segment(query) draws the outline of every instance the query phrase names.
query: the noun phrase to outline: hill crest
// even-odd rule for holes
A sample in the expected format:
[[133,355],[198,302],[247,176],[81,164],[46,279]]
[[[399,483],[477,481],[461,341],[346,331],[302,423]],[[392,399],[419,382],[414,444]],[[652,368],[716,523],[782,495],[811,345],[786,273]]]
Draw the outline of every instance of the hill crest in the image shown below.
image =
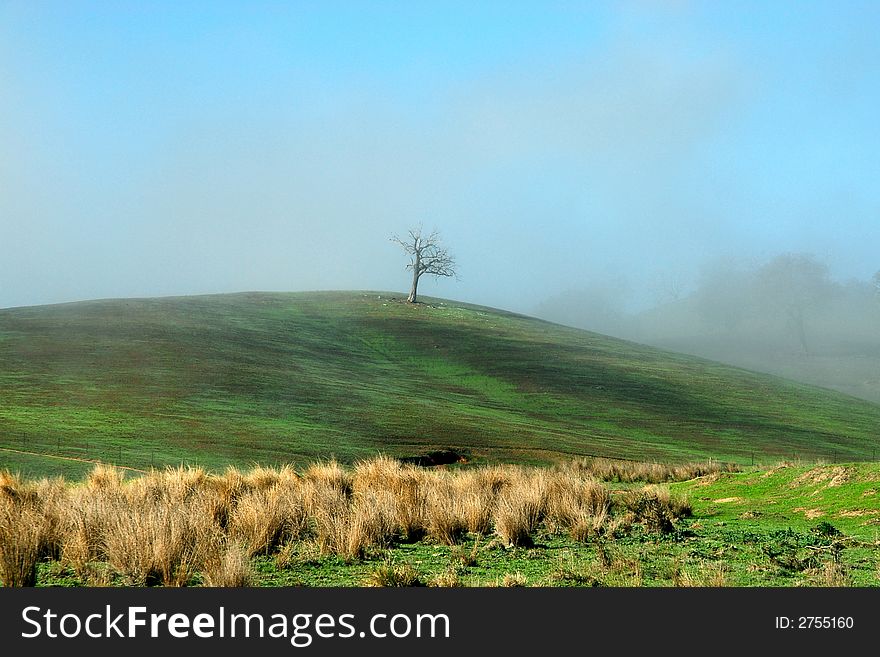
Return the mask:
[[[871,439],[880,419],[879,407],[845,395],[490,308],[428,297],[419,305],[406,304],[399,293],[367,292],[244,293],[160,298],[102,300],[0,310],[0,447],[71,457],[98,457],[135,467],[187,462],[222,468],[225,464],[298,462],[333,456],[348,461],[382,452],[412,458],[435,450],[456,449],[479,461],[545,462],[584,455],[677,461],[712,458],[743,463],[785,458],[855,460],[872,458]],[[0,456],[0,463],[17,463],[7,452]]]

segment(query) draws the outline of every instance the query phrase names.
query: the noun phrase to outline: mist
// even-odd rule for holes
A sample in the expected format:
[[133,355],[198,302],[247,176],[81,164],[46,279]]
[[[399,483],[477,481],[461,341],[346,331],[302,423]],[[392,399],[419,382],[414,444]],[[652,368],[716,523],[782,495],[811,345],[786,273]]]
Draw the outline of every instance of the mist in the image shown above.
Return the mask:
[[[405,256],[388,238],[418,225],[437,230],[458,263],[459,279],[423,280],[420,293],[488,305],[753,366],[746,343],[803,360],[836,349],[858,359],[871,350],[874,312],[864,287],[878,268],[880,190],[876,108],[880,102],[880,47],[873,32],[880,8],[856,3],[798,5],[666,3],[559,4],[421,3],[415,8],[393,4],[229,3],[206,12],[175,5],[65,3],[62,7],[10,1],[0,6],[0,238],[0,308],[110,297],[136,297],[266,290],[368,289],[404,292],[409,284]],[[809,351],[801,355],[775,314],[752,299],[754,273],[783,253],[812,254],[823,267],[832,294],[804,316]]]
[[810,253],[783,253],[759,263],[727,258],[706,262],[696,280],[688,282],[689,292],[636,312],[627,312],[621,304],[622,296],[606,297],[602,294],[611,288],[573,290],[546,300],[535,309],[537,314],[553,321],[785,377],[833,389],[880,403],[880,275],[869,280],[832,280],[828,265]]

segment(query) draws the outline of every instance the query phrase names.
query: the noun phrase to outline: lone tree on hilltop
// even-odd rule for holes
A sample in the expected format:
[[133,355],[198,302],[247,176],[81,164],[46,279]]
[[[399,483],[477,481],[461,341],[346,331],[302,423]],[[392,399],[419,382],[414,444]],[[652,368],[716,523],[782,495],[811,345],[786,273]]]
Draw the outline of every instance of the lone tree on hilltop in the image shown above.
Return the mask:
[[422,235],[422,226],[409,230],[407,238],[401,238],[396,235],[391,236],[391,241],[398,243],[410,257],[410,261],[406,268],[411,270],[413,275],[411,287],[407,301],[411,303],[417,303],[417,290],[420,277],[426,273],[438,277],[453,277],[457,275],[455,259],[441,243],[439,233],[435,230],[426,236]]

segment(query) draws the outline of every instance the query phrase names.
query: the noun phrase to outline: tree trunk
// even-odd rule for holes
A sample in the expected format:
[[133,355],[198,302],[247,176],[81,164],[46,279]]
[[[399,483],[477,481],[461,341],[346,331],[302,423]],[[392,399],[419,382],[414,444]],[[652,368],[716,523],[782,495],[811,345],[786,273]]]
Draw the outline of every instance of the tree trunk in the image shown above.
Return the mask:
[[798,314],[796,326],[799,340],[804,353],[804,354],[809,355],[809,349],[807,343],[805,332],[804,319],[802,312]]
[[794,307],[789,310],[789,320],[795,332],[803,352],[806,356],[810,354],[807,342],[805,330],[805,321],[803,309],[800,307]]
[[413,276],[411,288],[407,301],[410,303],[417,303],[417,290],[420,273],[420,258],[417,252],[413,268]]

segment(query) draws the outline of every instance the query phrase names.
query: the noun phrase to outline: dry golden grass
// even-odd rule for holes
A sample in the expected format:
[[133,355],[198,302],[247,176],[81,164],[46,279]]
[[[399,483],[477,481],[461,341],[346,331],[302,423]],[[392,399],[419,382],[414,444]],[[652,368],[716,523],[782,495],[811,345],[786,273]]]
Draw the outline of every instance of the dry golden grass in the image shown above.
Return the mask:
[[38,562],[45,557],[57,558],[61,551],[63,528],[60,514],[64,506],[64,485],[60,479],[42,479],[35,482],[26,482],[4,470],[0,475],[0,581],[8,587],[34,586],[36,582],[36,571]]
[[204,586],[213,587],[245,587],[250,586],[253,580],[253,572],[250,560],[250,550],[239,542],[231,542],[221,546],[210,554],[205,562],[202,573]]
[[816,581],[819,586],[837,588],[850,586],[850,580],[845,567],[838,561],[834,559],[830,559],[822,563],[822,565],[818,570]]
[[86,486],[93,490],[98,490],[119,489],[123,482],[124,476],[124,471],[111,465],[97,464],[88,474],[86,480]]
[[466,585],[460,574],[453,569],[449,569],[432,577],[428,582],[428,586],[432,587],[447,588],[458,588],[463,587]]
[[119,490],[94,489],[86,486],[78,486],[70,490],[67,503],[62,514],[63,539],[61,553],[61,561],[72,568],[83,582],[91,583],[95,572],[93,564],[106,558],[105,540],[108,519],[122,508],[124,503]]
[[[381,456],[361,461],[348,470],[333,460],[309,465],[301,475],[289,467],[256,467],[246,472],[232,467],[221,474],[211,474],[200,468],[183,467],[154,470],[140,477],[126,477],[121,469],[99,463],[81,484],[66,484],[60,480],[23,481],[9,472],[0,472],[0,578],[8,585],[34,585],[38,561],[49,557],[72,569],[83,583],[97,585],[121,579],[131,585],[185,586],[200,581],[212,586],[238,586],[250,581],[249,559],[258,555],[275,556],[277,563],[289,565],[307,553],[339,555],[344,560],[361,559],[403,541],[430,540],[441,545],[458,545],[466,535],[489,536],[508,546],[530,546],[539,526],[552,533],[567,533],[577,541],[592,541],[625,532],[637,522],[657,531],[668,531],[673,520],[689,513],[688,501],[673,497],[665,487],[650,485],[624,495],[612,505],[609,491],[597,477],[669,478],[699,471],[696,466],[683,470],[651,464],[642,467],[595,459],[550,469],[498,466],[470,469],[425,469]],[[449,576],[446,585],[457,585]]]
[[349,560],[362,557],[369,549],[388,546],[394,539],[397,528],[395,521],[396,506],[391,495],[381,491],[361,491],[353,498],[348,495],[345,488],[337,485],[337,479],[320,478],[306,479],[305,494],[306,508],[313,523],[315,540],[322,553],[332,553]]
[[701,561],[696,566],[684,567],[678,564],[674,567],[672,580],[675,586],[684,588],[703,587],[727,587],[728,568],[722,562],[709,562]]
[[565,464],[561,467],[592,475],[600,481],[630,483],[637,482],[654,483],[654,484],[688,480],[707,475],[716,475],[722,472],[735,472],[740,470],[734,464],[723,464],[713,461],[677,465],[629,461],[596,457],[588,457]]
[[263,480],[264,486],[255,488],[239,496],[227,514],[228,518],[226,528],[228,535],[242,545],[250,557],[259,554],[270,554],[286,541],[299,540],[308,534],[310,528],[303,488],[296,479],[271,479],[267,478]]
[[403,465],[398,461],[385,456],[379,456],[356,464],[352,476],[352,489],[355,496],[362,499],[379,496],[385,518],[390,517],[396,532],[407,541],[414,542],[422,539],[427,530],[428,502],[430,476],[423,470],[410,465]]
[[352,476],[335,460],[331,460],[326,462],[318,462],[309,465],[304,474],[305,479],[313,483],[327,486],[338,491],[346,497],[350,497],[353,492]]
[[541,470],[528,471],[521,468],[512,469],[510,483],[496,504],[493,515],[495,532],[503,542],[510,546],[532,546],[532,535],[546,514],[551,486],[548,476]]
[[452,485],[449,477],[435,477],[431,483],[427,500],[427,535],[433,540],[440,544],[451,545],[457,544],[465,535],[467,531],[467,524],[465,520],[460,499]]
[[610,495],[607,488],[596,480],[580,477],[569,471],[551,473],[547,478],[545,489],[546,520],[552,531],[568,531],[579,536],[594,533],[601,528],[610,507]]
[[208,505],[192,499],[186,504],[172,504],[165,500],[140,499],[126,508],[118,507],[106,518],[104,546],[109,564],[132,585],[141,586],[161,583],[166,586],[185,586],[205,564],[217,544],[219,531],[212,521]]
[[502,577],[497,579],[494,586],[501,587],[506,587],[510,588],[517,587],[526,587],[528,584],[528,580],[526,576],[518,571],[513,573],[507,573]]
[[407,563],[401,564],[396,564],[389,560],[387,560],[372,570],[368,576],[364,580],[363,585],[371,587],[411,587],[424,585],[417,570],[411,565]]
[[688,500],[682,497],[672,496],[667,488],[652,484],[637,490],[628,491],[621,499],[621,504],[631,515],[634,522],[642,523],[647,530],[663,533],[668,533],[674,530],[673,520],[691,515],[691,506]]
[[43,517],[39,507],[30,501],[3,496],[0,500],[0,581],[7,587],[35,586],[36,582],[36,570],[43,540]]
[[493,467],[476,470],[466,471],[456,476],[453,483],[455,493],[467,531],[477,534],[486,535],[492,532],[492,517],[502,490],[510,485],[510,474],[500,467]]

